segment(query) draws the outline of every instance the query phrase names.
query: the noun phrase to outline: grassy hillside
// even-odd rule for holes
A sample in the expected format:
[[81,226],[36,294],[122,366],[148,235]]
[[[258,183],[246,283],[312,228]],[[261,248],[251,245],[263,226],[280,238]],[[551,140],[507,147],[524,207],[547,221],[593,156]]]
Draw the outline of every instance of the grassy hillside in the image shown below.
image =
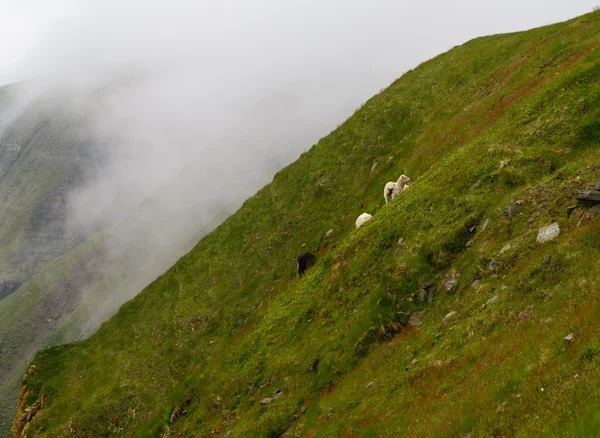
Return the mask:
[[[305,436],[359,435],[364,436],[528,436],[566,432],[587,437],[597,431],[600,389],[598,320],[600,224],[589,207],[580,206],[570,215],[574,191],[600,179],[600,12],[559,24],[522,33],[479,38],[418,66],[368,102],[349,119],[286,169],[168,271],[127,304],[89,340],[38,352],[23,382],[21,412],[15,425],[27,435],[116,436],[278,436],[285,432]],[[382,186],[402,173],[412,176],[413,185],[389,205],[383,206]],[[296,279],[293,257],[306,250],[318,250],[319,262],[301,279]],[[557,222],[561,236],[542,244],[535,241],[539,228]],[[354,221],[365,210],[375,217],[357,232]],[[562,339],[572,332],[575,340],[568,346]],[[414,314],[411,323],[398,330],[409,314]]]

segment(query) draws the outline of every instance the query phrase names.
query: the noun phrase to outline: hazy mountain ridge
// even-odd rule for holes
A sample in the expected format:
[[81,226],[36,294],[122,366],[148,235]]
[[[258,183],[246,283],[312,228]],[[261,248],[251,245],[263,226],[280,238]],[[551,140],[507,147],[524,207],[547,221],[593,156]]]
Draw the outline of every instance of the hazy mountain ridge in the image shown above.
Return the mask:
[[[280,435],[287,432],[306,436],[348,434],[440,436],[538,434],[596,428],[594,407],[599,406],[597,360],[598,228],[591,206],[579,205],[572,211],[574,191],[599,180],[600,53],[599,12],[564,23],[521,33],[478,38],[408,72],[287,168],[169,270],[128,303],[89,340],[39,352],[23,383],[20,409],[14,431],[50,436],[143,435]],[[401,172],[412,176],[413,186],[384,208],[381,187]],[[319,250],[320,262],[297,281],[292,260],[301,250]],[[537,229],[555,222],[560,225],[560,237],[544,245],[536,242]],[[354,219],[365,210],[375,217],[359,231],[354,231]],[[562,341],[571,332],[576,343]]]

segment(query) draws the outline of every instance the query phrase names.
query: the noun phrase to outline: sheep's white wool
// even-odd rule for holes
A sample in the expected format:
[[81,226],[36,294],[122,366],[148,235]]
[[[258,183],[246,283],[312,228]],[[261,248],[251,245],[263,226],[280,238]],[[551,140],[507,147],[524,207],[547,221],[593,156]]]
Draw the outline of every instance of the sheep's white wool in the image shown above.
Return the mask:
[[372,218],[372,215],[371,215],[367,213],[362,213],[357,219],[355,225],[356,225],[356,229],[359,229],[361,226]]
[[385,184],[384,191],[384,197],[386,204],[397,196],[401,191],[410,186],[411,182],[410,178],[403,174],[399,177],[397,182],[389,182]]

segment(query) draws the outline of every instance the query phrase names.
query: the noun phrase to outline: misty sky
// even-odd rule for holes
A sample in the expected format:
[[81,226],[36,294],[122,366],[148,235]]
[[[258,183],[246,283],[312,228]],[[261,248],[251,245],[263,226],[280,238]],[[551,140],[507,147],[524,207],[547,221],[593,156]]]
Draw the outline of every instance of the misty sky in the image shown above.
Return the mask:
[[0,0],[0,23],[2,42],[0,49],[0,85],[19,80],[53,64],[69,62],[71,58],[111,54],[131,58],[131,62],[138,61],[155,45],[166,46],[181,53],[206,49],[197,43],[199,38],[212,47],[213,54],[239,37],[250,39],[239,43],[260,44],[269,49],[260,54],[264,57],[252,61],[268,69],[278,50],[298,50],[298,55],[311,58],[311,50],[317,50],[316,56],[343,57],[346,68],[357,62],[366,62],[374,71],[363,71],[367,93],[373,93],[416,64],[471,38],[488,34],[520,30],[564,20],[590,11],[600,0],[440,0],[418,1],[414,0],[336,1],[267,1],[263,0],[229,1],[200,0],[196,1],[168,1],[28,0]]

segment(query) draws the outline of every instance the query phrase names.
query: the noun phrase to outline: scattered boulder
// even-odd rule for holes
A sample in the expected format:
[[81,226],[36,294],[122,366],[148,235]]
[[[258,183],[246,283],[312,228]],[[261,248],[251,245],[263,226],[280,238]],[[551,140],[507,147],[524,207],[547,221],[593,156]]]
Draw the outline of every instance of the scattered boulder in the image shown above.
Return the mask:
[[556,222],[552,224],[545,227],[540,228],[538,233],[537,240],[538,243],[543,243],[550,240],[554,239],[560,235],[560,229],[558,224]]
[[570,218],[572,214],[576,209],[577,211],[578,206],[576,205],[571,206],[567,207],[567,214]]
[[273,402],[273,398],[267,397],[260,401],[260,404],[264,406],[268,405]]
[[422,317],[424,313],[424,311],[420,311],[418,312],[414,312],[410,317],[408,324],[414,327],[420,326],[423,324],[422,321]]
[[585,210],[582,209],[577,207],[570,211],[569,215],[569,219],[572,221],[579,221],[583,215],[585,211]]
[[444,284],[445,289],[446,287],[447,292],[451,292],[455,287],[457,284],[457,279],[455,278],[449,278]]
[[496,295],[491,298],[484,304],[483,303],[482,308],[484,308],[488,306],[498,300],[499,296],[497,295]]
[[394,253],[394,256],[397,256],[400,252],[401,250],[405,239],[402,237],[398,239],[397,246],[397,247]]
[[378,330],[374,327],[370,327],[361,337],[354,345],[354,349],[356,353],[362,354],[366,353],[372,343],[373,343],[378,339],[379,335]]
[[525,311],[520,312],[518,316],[519,321],[523,321],[528,318],[529,314],[529,311],[527,310],[523,310]]
[[451,311],[444,317],[440,324],[441,325],[443,326],[447,324],[450,319],[458,312],[455,311]]
[[477,290],[479,289],[481,285],[481,281],[479,280],[475,280],[474,282],[473,280],[472,286],[471,284],[472,288],[473,288]]
[[417,299],[419,302],[423,302],[426,300],[427,296],[427,290],[420,288],[418,292],[417,293]]
[[510,219],[511,219],[516,215],[517,205],[512,203],[510,204],[504,208],[503,213],[505,215]]
[[600,206],[596,206],[583,213],[582,213],[579,219],[577,224],[578,226],[583,225],[590,223],[595,219],[600,216]]
[[501,255],[506,252],[510,250],[512,247],[510,242],[503,247],[499,253],[499,255]]
[[496,262],[493,260],[492,260],[488,263],[487,267],[489,270],[493,272],[498,270],[498,266]]
[[371,381],[373,382],[370,382],[370,383],[366,385],[365,389],[368,389],[372,387],[373,385],[374,387],[375,382]]
[[300,411],[301,409],[302,414],[305,414],[307,409],[305,406],[301,406]]
[[592,190],[582,190],[576,192],[575,198],[580,201],[591,203],[595,203],[600,202],[600,191]]
[[487,227],[489,224],[489,219],[486,219],[483,224],[481,228],[481,231],[484,231]]
[[471,233],[474,233],[477,227],[477,224],[473,225],[473,226],[469,228],[469,232]]
[[465,246],[466,248],[470,248],[472,246],[473,242],[473,240],[470,240],[466,242]]
[[377,166],[377,162],[374,162],[370,171],[370,173],[373,173]]
[[284,395],[281,389],[277,389],[277,390],[273,392],[273,399],[277,399],[283,396]]
[[330,238],[333,234],[334,233],[334,229],[331,229],[327,231],[325,235],[325,239],[326,239]]
[[563,338],[563,341],[565,345],[570,346],[574,341],[574,335],[571,333]]
[[456,273],[457,272],[453,270],[447,274],[444,281],[444,286],[446,290],[446,291],[450,293],[455,288],[458,283],[458,277]]
[[312,360],[309,366],[309,371],[314,372],[315,372],[318,370],[318,366],[320,362],[320,358],[316,358]]
[[553,319],[554,318],[551,317],[547,318],[544,322],[547,324],[551,324],[549,323],[553,322]]
[[534,211],[528,221],[530,224],[534,222],[537,217],[541,214],[540,211],[536,211],[538,210]]

